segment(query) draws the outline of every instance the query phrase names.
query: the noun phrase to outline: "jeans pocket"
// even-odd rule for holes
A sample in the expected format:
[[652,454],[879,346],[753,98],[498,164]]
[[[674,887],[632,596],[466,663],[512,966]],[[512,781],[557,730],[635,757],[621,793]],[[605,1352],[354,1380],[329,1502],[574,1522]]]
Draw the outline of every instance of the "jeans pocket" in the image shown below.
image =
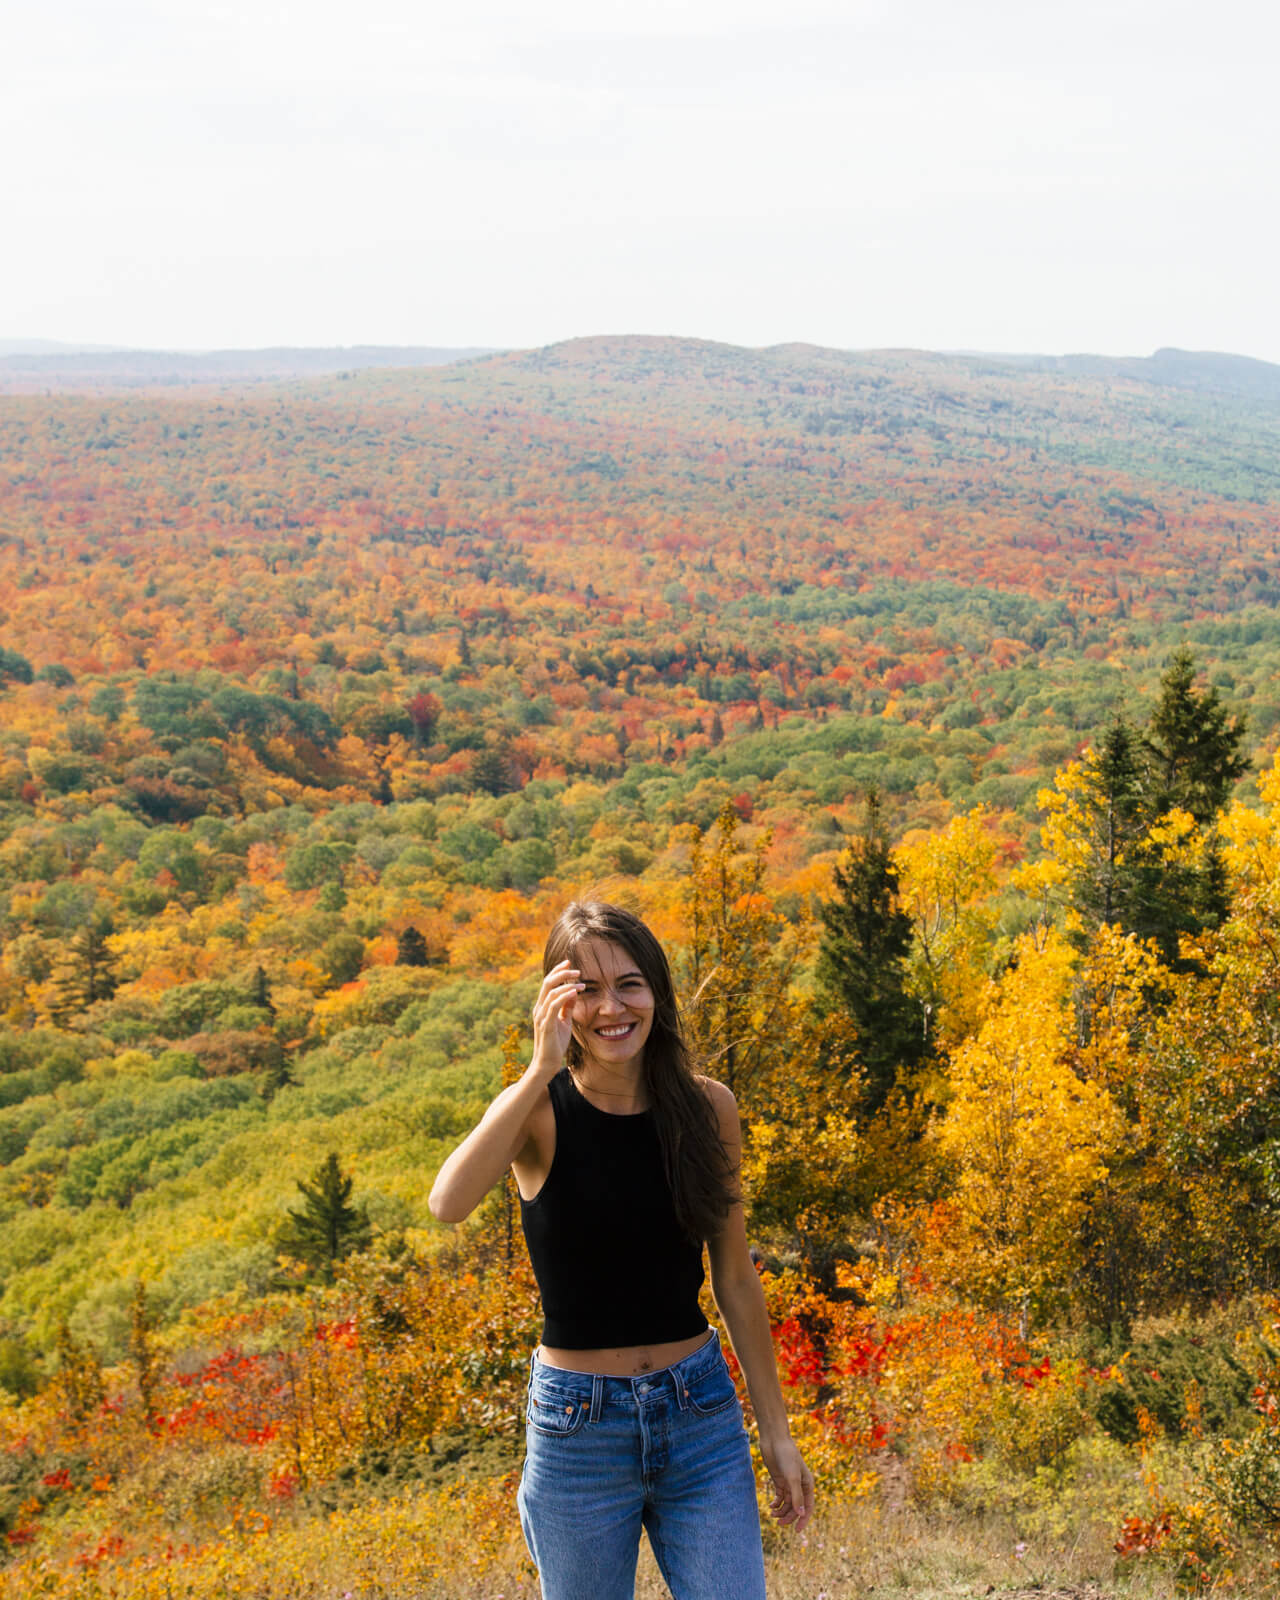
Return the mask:
[[735,1404],[738,1399],[736,1388],[725,1363],[722,1359],[707,1371],[689,1379],[685,1387],[685,1397],[691,1410],[702,1416],[711,1416],[727,1409]]
[[554,1437],[566,1437],[576,1432],[588,1417],[590,1401],[560,1389],[553,1389],[535,1384],[530,1387],[525,1418],[529,1427],[541,1434]]

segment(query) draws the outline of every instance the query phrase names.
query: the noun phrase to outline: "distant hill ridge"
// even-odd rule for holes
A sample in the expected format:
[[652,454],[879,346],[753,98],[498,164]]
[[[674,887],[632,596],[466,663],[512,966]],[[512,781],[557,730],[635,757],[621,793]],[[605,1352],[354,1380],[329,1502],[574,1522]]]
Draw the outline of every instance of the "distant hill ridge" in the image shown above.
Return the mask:
[[491,360],[535,367],[583,367],[660,362],[729,369],[750,364],[802,364],[808,368],[827,366],[845,369],[868,364],[893,368],[921,368],[1013,376],[1030,373],[1117,382],[1129,381],[1280,406],[1280,365],[1241,355],[1162,348],[1149,357],[1115,357],[1086,354],[1051,355],[896,348],[845,350],[798,341],[756,348],[684,337],[600,335],[564,341],[534,350],[492,355]]
[[1166,346],[1147,358],[1112,358],[1078,354],[1059,357],[1006,357],[1001,359],[1030,365],[1034,370],[1045,372],[1059,371],[1068,376],[1132,379],[1155,385],[1212,393],[1232,394],[1280,404],[1280,365],[1241,355],[1217,352],[1194,352]]
[[1035,374],[1134,383],[1280,407],[1280,365],[1247,356],[1164,347],[1147,357],[1113,357],[1083,353],[1059,355],[898,348],[847,350],[798,341],[757,348],[689,337],[649,335],[592,335],[525,350],[501,351],[493,347],[422,347],[416,346],[280,347],[202,351],[167,351],[72,345],[43,340],[0,340],[0,390],[120,388],[277,382],[381,369],[410,369],[489,360],[528,369],[558,368],[661,369],[675,377],[683,365],[726,370],[795,363],[844,369],[863,365],[946,369],[979,373]]
[[210,383],[273,382],[379,368],[409,368],[443,365],[492,353],[492,347],[410,347],[366,345],[347,347],[276,347],[249,350],[167,351],[59,345],[51,341],[0,341],[0,389],[179,386]]

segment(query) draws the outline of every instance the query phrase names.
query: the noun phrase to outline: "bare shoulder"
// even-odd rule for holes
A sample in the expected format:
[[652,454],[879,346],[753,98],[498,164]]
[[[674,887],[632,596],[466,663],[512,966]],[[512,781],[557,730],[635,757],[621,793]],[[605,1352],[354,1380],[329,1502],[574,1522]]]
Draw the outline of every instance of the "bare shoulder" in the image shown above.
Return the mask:
[[694,1079],[707,1095],[713,1105],[718,1109],[723,1108],[736,1110],[736,1099],[731,1090],[724,1084],[705,1075],[694,1073]]
[[706,1095],[717,1117],[723,1134],[730,1132],[735,1139],[739,1137],[739,1117],[736,1099],[731,1090],[721,1082],[700,1074],[695,1074],[695,1079]]

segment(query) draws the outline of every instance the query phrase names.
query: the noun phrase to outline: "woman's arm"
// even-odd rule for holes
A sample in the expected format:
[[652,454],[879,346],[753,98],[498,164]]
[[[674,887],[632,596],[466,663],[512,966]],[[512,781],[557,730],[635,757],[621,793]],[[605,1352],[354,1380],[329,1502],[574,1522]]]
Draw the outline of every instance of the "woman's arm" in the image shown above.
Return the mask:
[[[792,1438],[778,1376],[764,1294],[748,1248],[742,1203],[739,1195],[718,1235],[708,1242],[712,1290],[746,1380],[758,1427],[761,1451],[775,1492],[771,1512],[781,1524],[803,1528],[813,1512],[814,1481]],[[722,1143],[736,1176],[740,1167],[741,1139],[736,1102],[730,1089],[712,1080],[703,1080],[718,1118]]]
[[480,1122],[446,1160],[435,1180],[428,1202],[433,1215],[444,1223],[462,1222],[528,1146],[535,1117],[546,1102],[547,1086],[561,1069],[571,1035],[569,1013],[582,987],[579,973],[564,961],[545,976],[533,1009],[534,1045],[531,1061],[519,1080],[502,1091],[491,1103]]
[[481,1121],[448,1157],[437,1176],[429,1197],[430,1212],[441,1222],[456,1223],[464,1221],[529,1143],[531,1121],[546,1092],[546,1080],[535,1080],[529,1068],[520,1080],[504,1089],[489,1106]]

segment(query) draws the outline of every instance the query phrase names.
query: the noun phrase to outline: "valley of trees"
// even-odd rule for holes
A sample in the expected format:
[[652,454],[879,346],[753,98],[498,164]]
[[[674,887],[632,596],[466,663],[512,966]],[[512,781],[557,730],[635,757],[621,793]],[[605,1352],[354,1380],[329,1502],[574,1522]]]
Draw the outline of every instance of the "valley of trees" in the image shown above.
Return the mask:
[[828,1502],[872,1508],[890,1481],[922,1506],[975,1517],[999,1497],[1028,1539],[1052,1542],[1065,1505],[1103,1529],[1123,1570],[1155,1569],[1192,1593],[1235,1569],[1265,1574],[1280,1511],[1280,401],[1206,371],[1202,388],[1135,367],[1119,376],[910,352],[744,351],[690,341],[591,340],[439,368],[357,371],[295,384],[0,396],[0,1521],[0,1596],[465,1595],[529,1583],[511,1507],[522,1389],[538,1314],[509,1189],[457,1232],[431,1222],[425,1200],[442,1157],[521,1061],[544,931],[569,895],[596,888],[641,910],[676,956],[699,1054],[742,1104],[750,1210],[789,1399]]

